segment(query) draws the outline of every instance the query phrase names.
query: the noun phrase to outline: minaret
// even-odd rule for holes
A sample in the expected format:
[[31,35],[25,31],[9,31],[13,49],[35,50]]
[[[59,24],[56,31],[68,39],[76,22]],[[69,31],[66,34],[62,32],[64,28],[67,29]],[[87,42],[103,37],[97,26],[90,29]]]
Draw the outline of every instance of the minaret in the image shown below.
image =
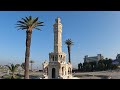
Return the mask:
[[53,25],[54,29],[54,53],[61,53],[62,51],[62,26],[60,18],[58,17],[59,18],[55,19],[55,24]]

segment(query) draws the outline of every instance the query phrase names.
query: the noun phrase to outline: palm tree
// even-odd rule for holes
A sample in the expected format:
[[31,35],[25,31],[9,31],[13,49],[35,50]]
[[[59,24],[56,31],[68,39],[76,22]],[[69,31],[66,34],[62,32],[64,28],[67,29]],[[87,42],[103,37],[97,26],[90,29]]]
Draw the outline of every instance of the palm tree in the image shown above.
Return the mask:
[[80,71],[80,62],[78,65],[78,71]]
[[98,63],[98,67],[100,71],[105,70],[105,67],[104,60],[99,60]]
[[109,59],[108,62],[108,69],[111,69],[112,63],[112,59]]
[[25,59],[25,72],[24,73],[25,77],[23,78],[28,79],[29,79],[29,62],[30,52],[31,38],[32,33],[33,29],[40,30],[42,29],[38,28],[38,26],[44,26],[42,24],[44,23],[39,21],[38,22],[38,17],[34,18],[31,17],[33,16],[29,16],[29,17],[22,18],[21,21],[17,21],[17,26],[19,31],[19,29],[23,30],[26,30],[26,46]]
[[68,62],[71,63],[70,53],[71,51],[71,47],[73,44],[72,40],[71,39],[67,39],[65,42],[66,46],[67,44],[68,52]]
[[21,66],[24,71],[25,69],[25,63],[22,63]]
[[11,66],[7,65],[4,66],[7,66],[10,71],[12,72],[12,76],[11,79],[15,79],[15,72],[20,65],[18,64],[14,65],[14,64],[9,65]]
[[78,66],[78,70],[81,71],[83,66],[82,67],[82,63],[79,63]]
[[32,66],[34,62],[33,60],[30,61],[31,65],[31,72],[32,70]]

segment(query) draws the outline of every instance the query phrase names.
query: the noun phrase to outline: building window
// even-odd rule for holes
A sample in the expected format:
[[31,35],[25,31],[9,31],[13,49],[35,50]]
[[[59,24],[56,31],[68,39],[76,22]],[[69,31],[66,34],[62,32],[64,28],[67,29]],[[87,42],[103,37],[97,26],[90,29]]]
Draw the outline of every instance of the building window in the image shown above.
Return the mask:
[[57,59],[57,54],[55,57],[55,61],[57,61],[58,57]]
[[54,55],[53,57],[53,62],[54,60]]

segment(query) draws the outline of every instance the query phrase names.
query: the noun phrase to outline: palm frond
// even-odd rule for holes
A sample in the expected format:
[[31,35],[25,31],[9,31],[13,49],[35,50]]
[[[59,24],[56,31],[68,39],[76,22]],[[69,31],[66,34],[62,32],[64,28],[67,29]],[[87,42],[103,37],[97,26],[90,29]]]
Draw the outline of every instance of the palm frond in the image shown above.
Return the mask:
[[33,23],[37,22],[38,18],[38,17],[34,19],[33,22]]
[[25,17],[28,22],[29,20],[29,18],[27,17]]
[[39,26],[45,26],[43,25],[36,25]]
[[21,30],[19,29],[24,30],[28,28],[24,28],[20,27],[22,28],[18,28],[18,30]]
[[30,17],[21,18],[23,19],[21,21],[17,21],[17,24],[16,25],[19,31],[20,29],[25,30],[23,29],[29,30],[29,28],[34,29],[40,30],[41,29],[37,27],[40,26],[45,26],[41,24],[44,23],[39,21],[38,22],[38,17],[37,17],[33,19],[32,16],[28,16]]
[[25,68],[25,63],[22,63],[21,66],[24,70]]
[[14,64],[11,64],[12,72],[14,72],[14,68],[15,68]]
[[39,28],[35,27],[36,30],[42,30]]
[[8,65],[4,65],[11,71],[12,71],[12,68]]
[[27,22],[29,21],[23,18],[21,19],[25,21],[24,22],[28,23]]
[[21,21],[17,21],[17,22],[23,24],[27,24],[25,22]]
[[29,16],[29,20],[32,20],[32,16]]
[[14,65],[18,67],[21,65],[19,64]]
[[26,27],[28,26],[20,25],[15,26],[18,27]]
[[34,28],[36,28],[40,26],[44,26],[42,24],[38,24],[38,22],[36,22],[31,26]]
[[67,39],[65,42],[65,44],[69,46],[73,45],[73,43],[71,39]]
[[14,71],[16,71],[16,69],[21,65],[17,64],[14,66]]
[[39,20],[38,24],[41,24],[45,22],[40,22]]

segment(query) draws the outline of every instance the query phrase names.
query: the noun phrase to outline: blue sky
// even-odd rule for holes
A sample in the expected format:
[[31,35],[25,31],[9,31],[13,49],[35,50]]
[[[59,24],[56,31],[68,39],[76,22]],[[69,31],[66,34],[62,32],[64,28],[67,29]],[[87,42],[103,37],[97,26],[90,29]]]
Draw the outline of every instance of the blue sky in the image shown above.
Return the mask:
[[120,12],[118,11],[0,11],[0,60],[0,64],[19,63],[20,63],[24,62],[25,52],[25,48],[26,32],[21,30],[17,30],[15,27],[16,22],[22,18],[26,16],[32,15],[34,17],[39,17],[39,20],[44,22],[45,26],[41,27],[42,31],[36,31],[38,30],[33,31],[32,35],[31,50],[31,55],[30,59],[35,61],[34,66],[36,68],[41,68],[42,62],[44,62],[44,60],[49,60],[49,53],[53,51],[53,36],[53,26],[56,17],[60,17],[63,25],[62,39],[63,45],[63,49],[62,47],[63,52],[67,53],[67,48],[64,42],[66,39],[70,38],[73,40],[74,44],[72,47],[71,55],[71,59],[73,66],[73,67],[77,67],[78,62],[83,62],[83,59],[85,55],[94,56],[100,53],[105,57],[115,59],[117,53],[120,53]]

